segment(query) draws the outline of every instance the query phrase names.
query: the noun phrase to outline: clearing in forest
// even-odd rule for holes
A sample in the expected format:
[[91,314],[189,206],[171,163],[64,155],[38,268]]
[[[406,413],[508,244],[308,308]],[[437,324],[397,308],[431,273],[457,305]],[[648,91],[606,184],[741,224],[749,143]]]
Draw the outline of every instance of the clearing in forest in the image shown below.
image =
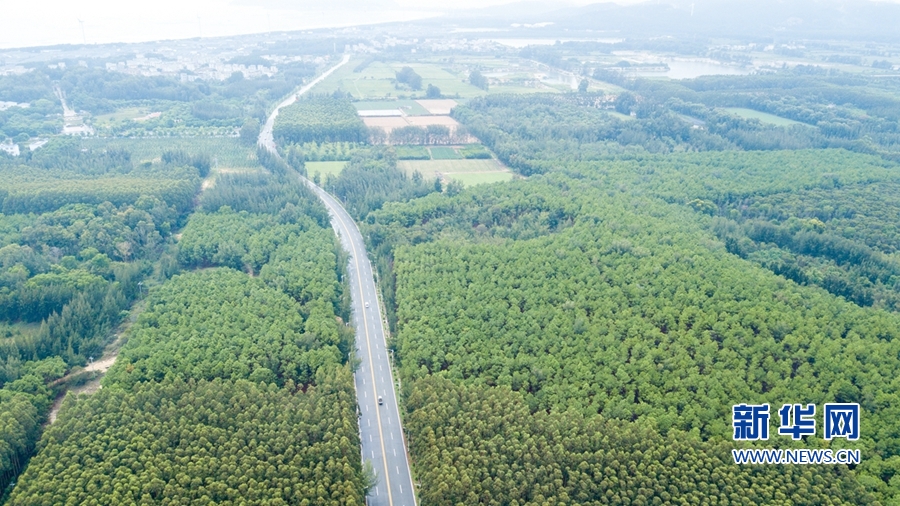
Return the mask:
[[319,174],[319,177],[323,179],[329,175],[338,176],[339,174],[347,163],[346,161],[325,161],[321,162],[306,162],[305,164],[309,177],[314,177],[315,174]]
[[745,119],[756,119],[763,123],[765,123],[777,126],[787,126],[805,124],[800,122],[767,113],[746,108],[722,108],[727,112]]
[[512,180],[514,176],[512,172],[495,159],[444,159],[442,160],[404,160],[398,161],[397,166],[409,175],[416,171],[420,172],[426,179],[441,178],[444,182],[457,181],[466,186],[507,181]]

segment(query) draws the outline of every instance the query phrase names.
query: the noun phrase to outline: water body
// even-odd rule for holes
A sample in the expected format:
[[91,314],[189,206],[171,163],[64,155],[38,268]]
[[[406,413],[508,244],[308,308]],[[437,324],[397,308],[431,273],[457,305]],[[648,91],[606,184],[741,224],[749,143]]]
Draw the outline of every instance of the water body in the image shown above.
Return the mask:
[[690,79],[702,76],[711,75],[746,75],[750,73],[751,69],[740,67],[726,65],[710,62],[694,61],[664,60],[668,65],[670,70],[666,72],[637,72],[636,75],[644,77],[667,77],[673,79]]
[[489,40],[509,47],[518,48],[522,48],[531,45],[552,45],[558,42],[597,42],[611,44],[618,43],[625,39],[606,38],[596,39],[567,39],[563,38],[559,39],[555,38],[490,38]]

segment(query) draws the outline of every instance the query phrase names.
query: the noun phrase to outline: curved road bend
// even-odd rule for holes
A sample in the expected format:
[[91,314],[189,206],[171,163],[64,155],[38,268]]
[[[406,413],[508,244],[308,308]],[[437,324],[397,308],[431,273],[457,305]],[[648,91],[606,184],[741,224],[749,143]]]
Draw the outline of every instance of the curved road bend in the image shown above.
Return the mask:
[[[302,177],[302,181],[313,189],[328,209],[333,227],[339,237],[343,247],[350,255],[348,269],[352,299],[353,322],[356,328],[356,351],[361,363],[354,376],[360,414],[359,423],[363,463],[370,460],[377,475],[377,484],[366,498],[368,506],[416,506],[416,502],[394,384],[372,269],[361,234],[353,219],[336,199],[307,179]],[[272,132],[275,118],[280,108],[292,104],[297,96],[306,92],[350,59],[346,54],[341,61],[279,105],[270,116],[260,134],[259,144],[277,155]],[[377,403],[379,396],[384,400],[382,406]]]

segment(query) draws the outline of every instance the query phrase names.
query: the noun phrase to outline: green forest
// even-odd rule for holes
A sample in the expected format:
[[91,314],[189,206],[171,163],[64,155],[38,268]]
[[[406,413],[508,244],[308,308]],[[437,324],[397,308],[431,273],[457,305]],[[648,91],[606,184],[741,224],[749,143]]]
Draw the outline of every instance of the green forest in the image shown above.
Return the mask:
[[[199,199],[199,209],[187,219],[179,244],[178,260],[183,269],[201,268],[178,275],[152,290],[115,364],[103,380],[103,390],[88,398],[67,398],[58,420],[40,441],[37,454],[10,498],[9,504],[140,502],[148,501],[174,505],[189,502],[293,504],[360,504],[368,485],[361,464],[349,354],[353,336],[338,319],[346,314],[339,261],[343,257],[327,224],[324,209],[297,180],[268,175],[251,174],[223,177]],[[252,277],[239,269],[250,264]]]
[[308,143],[339,142],[362,143],[368,141],[369,131],[357,114],[356,109],[348,99],[323,96],[322,97],[302,98],[293,104],[280,110],[275,122],[273,135],[280,141],[301,144]]
[[[899,285],[892,214],[900,169],[890,155],[834,141],[817,149],[755,150],[664,115],[622,122],[576,97],[490,96],[454,109],[456,118],[526,180],[385,202],[360,218],[379,267],[408,414],[412,457],[424,504],[652,503],[715,497],[725,503],[774,504],[789,500],[812,504],[891,503],[900,493],[896,385]],[[777,466],[747,470],[730,462],[732,404],[741,402],[778,404],[794,402],[860,402],[863,412],[862,465],[825,471]],[[676,446],[690,469],[717,469],[714,477],[693,478],[675,464],[658,466]],[[810,437],[799,443],[777,441],[776,447],[845,448],[848,442]],[[352,209],[355,197],[343,198]]]
[[[553,36],[553,43],[512,48],[483,36],[443,39],[433,24],[398,38],[383,26],[324,32],[178,40],[159,52],[84,44],[94,56],[71,60],[69,46],[8,51],[0,68],[0,179],[0,505],[97,504],[368,505],[394,467],[369,452],[375,423],[365,423],[373,405],[385,458],[383,419],[399,433],[395,459],[406,442],[415,496],[421,505],[899,505],[900,501],[900,99],[892,42],[780,40],[708,41],[680,36],[610,42],[578,40],[561,25],[517,22],[497,33]],[[861,438],[825,438],[819,412],[815,435],[794,439],[780,434],[779,405],[859,403]],[[737,465],[732,449],[860,449],[862,462],[846,465]],[[733,407],[740,403],[772,405],[768,441],[734,441]],[[358,226],[368,250],[344,250],[329,213],[312,184],[337,198]],[[357,356],[355,327],[359,315],[387,324],[386,346],[367,340],[368,362]],[[276,113],[273,133],[277,152],[256,141],[276,105],[330,68],[322,83]],[[700,58],[746,75],[662,76]],[[376,269],[374,299],[367,281],[353,301],[350,281],[368,259]],[[356,108],[382,108],[395,128],[367,127]],[[512,180],[480,184],[484,163],[487,159]],[[407,102],[405,93],[425,87],[435,101]],[[59,134],[83,121],[85,138]]]
[[113,333],[143,291],[143,283],[151,284],[168,276],[176,265],[171,250],[173,231],[182,226],[200,183],[201,169],[166,156],[170,160],[148,165],[134,165],[127,151],[84,151],[75,139],[55,139],[42,150],[20,160],[0,161],[4,176],[0,222],[0,348],[0,417],[2,421],[0,473],[4,490],[23,469],[41,433],[50,405],[66,384],[58,381],[67,372],[74,372],[102,354]]

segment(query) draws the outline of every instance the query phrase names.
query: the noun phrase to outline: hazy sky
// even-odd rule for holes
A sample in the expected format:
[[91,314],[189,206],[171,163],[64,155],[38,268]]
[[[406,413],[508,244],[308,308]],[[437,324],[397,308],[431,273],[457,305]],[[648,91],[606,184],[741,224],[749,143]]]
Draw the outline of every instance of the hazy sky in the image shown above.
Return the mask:
[[[349,25],[419,18],[448,11],[448,3],[454,10],[508,4],[510,0],[289,0],[158,0],[136,2],[125,0],[0,0],[0,48],[21,47],[67,43],[82,43],[130,42],[165,39],[216,36]],[[563,6],[593,3],[592,0],[545,0],[547,4]],[[639,0],[616,0],[620,3],[633,3]],[[83,34],[79,20],[83,21]]]

